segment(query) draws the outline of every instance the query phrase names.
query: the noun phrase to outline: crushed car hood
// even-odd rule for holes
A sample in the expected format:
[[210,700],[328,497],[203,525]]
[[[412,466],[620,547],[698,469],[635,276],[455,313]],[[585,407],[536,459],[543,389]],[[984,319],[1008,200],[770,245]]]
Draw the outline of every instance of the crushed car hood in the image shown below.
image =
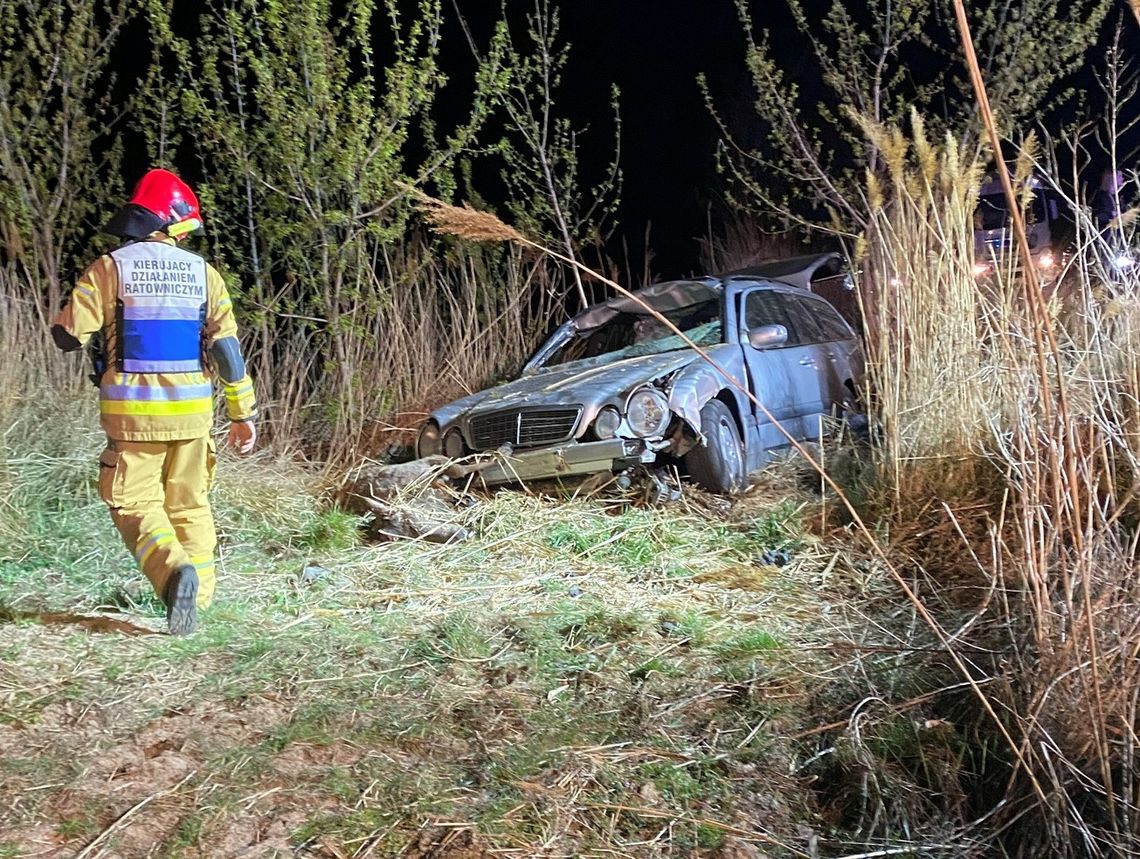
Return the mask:
[[601,362],[597,359],[588,359],[550,368],[466,397],[438,409],[432,416],[443,427],[466,413],[498,410],[524,406],[565,405],[599,406],[623,394],[635,386],[674,372],[700,358],[692,349],[683,349],[668,352],[624,359],[613,362]]

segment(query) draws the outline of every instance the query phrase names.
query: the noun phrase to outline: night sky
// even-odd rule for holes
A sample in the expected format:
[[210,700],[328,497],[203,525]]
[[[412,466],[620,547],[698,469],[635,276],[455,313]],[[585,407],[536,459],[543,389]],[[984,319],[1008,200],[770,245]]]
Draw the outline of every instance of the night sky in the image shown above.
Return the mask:
[[[621,90],[623,188],[617,229],[609,251],[617,258],[627,250],[634,272],[640,271],[648,226],[653,273],[662,278],[694,273],[699,265],[697,239],[707,233],[709,205],[724,200],[714,163],[717,129],[703,102],[697,79],[704,72],[720,108],[747,115],[752,92],[744,62],[745,38],[732,0],[574,0],[561,4],[562,36],[572,45],[560,108],[588,131],[581,142],[586,156],[585,179],[600,175],[595,160],[603,165],[612,152],[613,123],[609,105],[609,84],[616,83]],[[780,7],[775,21],[768,10],[763,26],[791,27],[782,3],[764,2],[756,6]],[[459,9],[482,7],[485,0],[459,0]],[[522,10],[532,6],[525,0],[515,0],[511,8]]]
[[[621,87],[624,185],[619,227],[634,259],[640,258],[647,224],[654,255],[654,273],[667,277],[690,273],[697,265],[697,237],[706,234],[708,205],[720,197],[714,162],[717,129],[704,104],[696,77],[704,72],[721,108],[746,108],[751,94],[744,62],[745,39],[732,0],[577,0],[564,6],[565,33],[573,45],[570,71],[582,74],[583,83],[570,110],[589,108],[581,100],[587,86],[604,102],[606,81],[614,81]],[[601,122],[593,124],[603,142]]]
[[[583,179],[590,185],[602,176],[613,151],[613,118],[610,106],[610,85],[617,84],[621,91],[623,189],[617,227],[607,251],[624,270],[626,253],[634,278],[641,272],[647,227],[652,254],[652,274],[661,279],[699,272],[699,239],[707,234],[711,204],[713,222],[723,213],[724,191],[714,163],[718,130],[704,103],[697,76],[704,73],[719,109],[735,120],[747,123],[751,115],[752,90],[745,64],[745,38],[733,0],[563,0],[559,5],[562,40],[572,45],[556,110],[587,131],[580,140]],[[453,20],[458,6],[480,44],[485,44],[501,9],[495,0],[450,0],[444,10]],[[792,32],[793,21],[780,0],[753,0],[756,27]],[[452,21],[443,37],[456,53],[444,58],[457,82],[470,78],[462,35]],[[523,47],[524,14],[533,10],[533,0],[509,0],[508,12],[517,27],[516,44]],[[803,48],[785,40],[782,61],[792,70],[804,62]],[[495,197],[480,187],[481,196]]]

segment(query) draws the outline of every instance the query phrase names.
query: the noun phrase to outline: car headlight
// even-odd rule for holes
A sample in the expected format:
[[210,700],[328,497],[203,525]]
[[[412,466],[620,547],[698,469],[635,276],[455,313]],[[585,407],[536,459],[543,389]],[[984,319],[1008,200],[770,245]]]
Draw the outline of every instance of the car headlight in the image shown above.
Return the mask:
[[1051,269],[1055,264],[1055,258],[1053,254],[1049,252],[1044,252],[1038,258],[1038,264],[1041,269],[1046,270]]
[[440,428],[434,421],[429,421],[421,428],[416,445],[416,456],[420,458],[431,455],[439,455],[442,451]]
[[453,427],[443,435],[441,447],[444,455],[451,459],[458,459],[463,457],[466,452],[464,443],[461,432],[458,427]]
[[626,405],[626,418],[629,426],[633,433],[642,438],[660,436],[665,432],[671,419],[667,400],[663,394],[655,388],[643,387],[632,393]]
[[1127,254],[1122,253],[1115,256],[1112,261],[1112,264],[1115,269],[1119,271],[1123,271],[1129,269],[1133,266],[1134,262],[1133,258]]
[[611,406],[606,406],[600,410],[594,422],[593,427],[596,437],[601,440],[607,440],[615,438],[621,423],[621,414],[617,409]]

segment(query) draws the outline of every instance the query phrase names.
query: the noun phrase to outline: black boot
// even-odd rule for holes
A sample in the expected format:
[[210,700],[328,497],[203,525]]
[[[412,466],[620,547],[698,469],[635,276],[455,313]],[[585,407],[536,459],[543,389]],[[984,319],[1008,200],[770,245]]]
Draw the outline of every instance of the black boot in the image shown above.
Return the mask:
[[199,583],[196,569],[191,565],[181,565],[173,571],[166,584],[163,597],[167,610],[168,629],[171,635],[180,636],[192,633],[197,627],[197,609],[196,602]]

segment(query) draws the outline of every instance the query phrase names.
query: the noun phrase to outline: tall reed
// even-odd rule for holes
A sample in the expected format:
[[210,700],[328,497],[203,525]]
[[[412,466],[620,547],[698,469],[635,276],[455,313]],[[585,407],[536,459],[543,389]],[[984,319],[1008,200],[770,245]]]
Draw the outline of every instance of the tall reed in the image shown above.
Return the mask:
[[902,497],[905,481],[915,475],[911,463],[924,462],[921,472],[929,476],[934,461],[956,470],[994,413],[996,388],[988,374],[993,368],[984,344],[985,315],[978,315],[978,285],[973,274],[973,213],[980,174],[979,166],[965,159],[952,138],[939,147],[928,141],[922,119],[915,113],[909,141],[900,130],[862,123],[872,145],[882,154],[883,172],[867,176],[870,224],[863,243],[865,276],[860,296],[868,332],[868,357],[875,401],[881,404],[881,463],[895,497]]
[[[1007,259],[987,278],[973,275],[973,219],[980,165],[962,161],[952,138],[932,146],[916,117],[911,134],[866,124],[867,137],[883,156],[885,172],[867,177],[873,214],[864,249],[863,301],[870,363],[870,390],[882,428],[875,455],[886,512],[899,548],[946,592],[935,594],[943,604],[977,598],[973,646],[983,645],[995,658],[970,662],[990,691],[1009,737],[1006,804],[994,814],[1001,827],[1015,827],[1023,855],[1080,856],[1136,855],[1140,850],[1139,775],[1135,753],[1140,677],[1140,582],[1137,578],[1140,374],[1140,308],[1134,274],[1124,272],[1106,283],[1094,243],[1087,243],[1052,285],[1052,303],[1035,305],[1019,263]],[[1033,161],[1033,148],[1025,149],[1018,171],[1024,179]],[[961,589],[963,565],[977,570],[970,589]],[[1087,208],[1076,211],[1089,232]]]

